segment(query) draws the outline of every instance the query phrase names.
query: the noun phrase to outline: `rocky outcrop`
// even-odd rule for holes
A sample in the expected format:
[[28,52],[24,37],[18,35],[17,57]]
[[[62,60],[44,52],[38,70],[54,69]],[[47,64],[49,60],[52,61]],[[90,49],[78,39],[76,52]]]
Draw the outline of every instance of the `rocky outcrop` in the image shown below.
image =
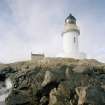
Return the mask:
[[36,61],[22,62],[12,64],[4,65],[2,66],[4,66],[0,71],[0,78],[4,77],[5,78],[9,77],[12,81],[12,86],[13,84],[12,90],[8,97],[5,99],[6,105],[105,105],[105,64],[103,64],[95,60],[79,60],[71,59],[51,58],[47,58],[45,59]]

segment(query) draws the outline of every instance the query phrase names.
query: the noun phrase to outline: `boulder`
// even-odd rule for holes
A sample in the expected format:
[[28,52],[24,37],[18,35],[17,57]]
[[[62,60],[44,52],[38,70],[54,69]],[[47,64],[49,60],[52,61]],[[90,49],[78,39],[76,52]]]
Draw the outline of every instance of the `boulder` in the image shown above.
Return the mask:
[[85,105],[83,104],[91,105],[89,104],[94,105],[104,105],[105,103],[105,93],[104,89],[103,89],[100,87],[77,87],[76,90],[76,92],[79,98],[78,101],[78,105]]

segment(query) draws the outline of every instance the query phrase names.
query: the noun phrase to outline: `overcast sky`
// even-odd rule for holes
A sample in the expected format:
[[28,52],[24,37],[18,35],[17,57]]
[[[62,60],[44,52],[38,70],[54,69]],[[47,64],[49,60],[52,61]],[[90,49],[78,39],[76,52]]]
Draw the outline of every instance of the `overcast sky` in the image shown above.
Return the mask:
[[89,57],[94,58],[98,58],[104,61],[105,57],[105,0],[0,0],[0,62],[12,62],[20,60],[25,60],[30,59],[30,56],[31,52],[36,53],[44,53],[48,56],[55,56],[63,51],[62,44],[62,39],[61,34],[63,30],[65,17],[66,18],[71,12],[77,19],[77,23],[80,28],[81,34],[79,37],[79,46],[81,51],[86,53]]

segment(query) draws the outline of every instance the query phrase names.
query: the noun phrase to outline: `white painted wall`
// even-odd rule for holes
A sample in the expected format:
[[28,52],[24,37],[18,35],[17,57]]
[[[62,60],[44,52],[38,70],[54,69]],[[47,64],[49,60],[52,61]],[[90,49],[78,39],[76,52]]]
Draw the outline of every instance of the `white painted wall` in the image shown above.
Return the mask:
[[[67,32],[63,34],[63,45],[64,53],[71,54],[71,55],[75,55],[79,53],[79,49],[78,40],[79,33],[74,31],[75,32],[70,31],[72,32]],[[75,38],[75,43],[74,40],[74,36]]]

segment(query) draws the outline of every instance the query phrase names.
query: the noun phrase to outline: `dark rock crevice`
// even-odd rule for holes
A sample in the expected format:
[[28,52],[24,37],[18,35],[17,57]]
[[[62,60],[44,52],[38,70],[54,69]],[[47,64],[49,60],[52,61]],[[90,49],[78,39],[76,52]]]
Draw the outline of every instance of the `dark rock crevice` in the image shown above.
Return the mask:
[[46,96],[48,100],[44,103],[40,105],[48,105],[49,101],[48,102],[49,98],[49,95],[51,90],[58,87],[58,86],[60,82],[54,81],[51,82],[47,84],[47,85],[43,87],[39,90],[37,91],[36,95],[38,99],[39,103],[40,103],[41,98],[44,96]]

